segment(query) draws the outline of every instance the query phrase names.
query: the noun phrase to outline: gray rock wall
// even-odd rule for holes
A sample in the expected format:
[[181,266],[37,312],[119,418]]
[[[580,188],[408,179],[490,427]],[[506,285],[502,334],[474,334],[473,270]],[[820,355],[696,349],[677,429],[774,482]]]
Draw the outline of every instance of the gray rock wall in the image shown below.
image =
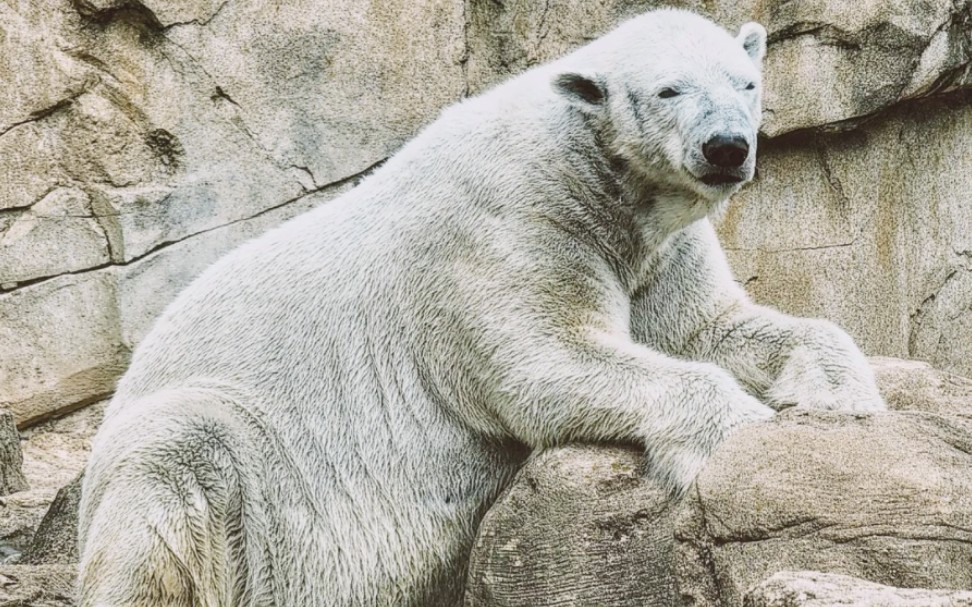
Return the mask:
[[[204,267],[239,242],[342,192],[387,157],[443,107],[506,77],[578,46],[630,15],[661,4],[653,1],[409,0],[363,3],[352,0],[203,0],[36,0],[0,2],[0,233],[0,407],[11,409],[21,427],[110,394],[134,347],[164,305]],[[764,137],[758,180],[738,196],[721,229],[738,276],[758,299],[795,313],[827,316],[847,327],[869,353],[920,358],[950,370],[972,374],[972,135],[972,74],[972,8],[967,0],[914,0],[798,3],[781,0],[734,2],[713,0],[674,3],[707,13],[731,28],[755,17],[770,29]]]

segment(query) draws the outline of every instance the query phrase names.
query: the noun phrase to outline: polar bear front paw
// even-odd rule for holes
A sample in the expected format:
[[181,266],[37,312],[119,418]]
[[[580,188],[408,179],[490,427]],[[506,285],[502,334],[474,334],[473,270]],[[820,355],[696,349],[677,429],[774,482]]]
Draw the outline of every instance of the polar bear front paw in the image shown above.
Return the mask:
[[699,374],[694,374],[686,381],[687,389],[681,395],[684,399],[681,405],[683,410],[695,412],[694,423],[673,430],[669,436],[658,436],[648,448],[647,457],[651,472],[666,488],[672,495],[678,496],[684,494],[705,466],[711,454],[734,432],[745,426],[771,420],[776,412],[770,407],[750,395],[726,372],[713,366],[703,365]]
[[[802,408],[853,413],[861,413],[882,412],[887,410],[887,406],[880,394],[861,394],[856,391],[847,391],[843,394],[839,391],[833,391],[826,394],[823,389],[814,391],[816,394],[808,394],[798,400],[794,406]],[[791,402],[795,399],[784,399]]]
[[782,371],[765,395],[768,404],[778,410],[794,406],[803,408],[860,413],[886,411],[887,407],[878,390],[873,373],[865,357],[856,352],[848,354],[839,351],[827,352],[812,348],[804,348],[792,352]]

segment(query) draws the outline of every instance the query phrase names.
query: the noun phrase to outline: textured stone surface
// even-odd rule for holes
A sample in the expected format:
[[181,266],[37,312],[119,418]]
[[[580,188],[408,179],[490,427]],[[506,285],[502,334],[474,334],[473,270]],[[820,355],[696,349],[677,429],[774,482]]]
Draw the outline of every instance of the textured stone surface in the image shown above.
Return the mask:
[[329,183],[355,174],[385,157],[446,106],[462,95],[463,27],[463,3],[439,0],[392,0],[373,5],[352,0],[300,0],[293,2],[229,2],[203,26],[189,25],[173,29],[167,36],[219,84],[222,94],[235,105],[240,122],[247,124],[255,140],[279,165],[305,171],[315,184]]
[[[372,6],[351,0],[268,2],[255,0],[39,0],[0,4],[0,153],[0,351],[13,354],[0,358],[0,405],[13,409],[21,426],[103,396],[127,362],[129,351],[167,301],[207,264],[240,240],[302,209],[311,196],[338,190],[390,154],[449,103],[507,76],[576,48],[629,16],[663,4],[655,0],[547,1],[395,0]],[[764,133],[758,181],[738,198],[722,230],[735,268],[757,299],[793,312],[826,316],[849,328],[868,353],[926,359],[949,370],[972,374],[972,248],[967,233],[972,154],[969,149],[972,8],[968,0],[761,1],[679,0],[667,4],[703,11],[732,29],[755,17],[770,32]],[[948,101],[908,101],[950,90]]]
[[844,129],[852,126],[855,120],[887,108],[902,100],[971,85],[970,79],[972,4],[964,0],[865,0],[858,2],[792,2],[788,0],[749,2],[719,2],[714,15],[725,23],[740,23],[753,16],[765,24],[769,33],[770,49],[766,63],[767,77],[770,83],[764,102],[766,117],[763,132],[771,137],[802,128]]
[[108,245],[104,231],[92,213],[90,200],[84,192],[75,188],[55,188],[22,213],[0,217],[0,284],[10,283],[98,266],[110,261]]
[[715,454],[676,517],[676,575],[684,605],[740,605],[748,589],[780,570],[814,570],[850,575],[889,585],[917,588],[972,588],[972,424],[971,418],[911,412],[857,415],[790,410],[779,415],[772,424],[743,429]]
[[71,607],[74,603],[74,581],[76,574],[76,565],[0,565],[0,607]]
[[50,412],[78,406],[103,398],[112,392],[117,378],[127,365],[129,351],[120,344],[116,303],[116,279],[109,269],[79,274],[67,274],[0,296],[0,351],[6,354],[0,358],[0,406],[13,412],[18,424],[23,425],[44,419]]
[[746,594],[744,607],[968,607],[972,606],[972,592],[948,590],[905,589],[877,584],[849,576],[816,572],[787,572],[778,572]]
[[[747,429],[720,450],[699,481],[698,490],[674,510],[651,483],[639,475],[640,455],[630,450],[576,447],[548,451],[530,461],[485,517],[471,558],[467,605],[683,605],[740,605],[746,590],[782,568],[834,570],[907,586],[971,588],[972,502],[972,459],[972,380],[938,371],[923,363],[878,357],[872,360],[883,395],[898,412],[872,416],[789,411],[772,424]],[[673,539],[678,532],[677,567],[672,565]]]
[[[371,11],[359,3],[155,2],[43,0],[0,6],[0,73],[10,85],[0,95],[0,350],[13,355],[0,357],[0,405],[13,410],[22,427],[110,394],[134,344],[164,305],[204,267],[241,241],[345,189],[462,93],[462,6],[449,2],[401,2]],[[434,36],[411,36],[418,30],[434,32]]]
[[570,447],[546,451],[533,458],[519,473],[509,491],[494,504],[482,522],[470,564],[465,604],[470,607],[560,606],[630,606],[671,604],[676,594],[670,571],[673,542],[671,534],[671,505],[659,488],[643,476],[640,453],[626,450]]
[[972,379],[939,370],[924,362],[883,357],[872,357],[870,361],[881,393],[892,410],[901,411],[921,411],[933,413],[962,415],[972,417]]
[[471,91],[479,90],[511,74],[559,56],[610,29],[619,20],[651,8],[669,5],[705,13],[730,29],[756,19],[769,30],[769,51],[765,65],[767,84],[763,133],[771,138],[800,129],[850,129],[857,120],[909,99],[972,85],[971,4],[965,0],[867,0],[860,2],[725,1],[677,0],[665,3],[655,0],[611,0],[595,3],[578,3],[567,0],[471,2],[469,75]]
[[81,494],[82,475],[77,477],[58,491],[54,499],[39,525],[30,543],[19,562],[21,564],[39,565],[44,564],[69,564],[78,562],[79,552],[77,543],[78,527],[78,511]]
[[23,473],[23,457],[20,442],[20,436],[17,430],[12,413],[0,409],[0,496],[28,489],[27,481]]
[[[90,451],[90,441],[102,419],[105,403],[98,403],[59,419],[43,423],[23,431],[24,474],[31,488],[0,498],[0,563],[6,559],[18,560],[31,545],[36,531],[60,489],[70,484],[81,473]],[[72,509],[65,506],[64,511],[68,512]]]
[[[872,361],[881,390],[895,412],[867,415],[788,411],[771,423],[743,430],[718,451],[687,498],[679,504],[669,504],[652,483],[640,475],[641,454],[625,449],[581,446],[550,450],[531,460],[484,518],[471,556],[466,605],[481,607],[524,605],[577,605],[740,606],[747,590],[783,569],[808,569],[847,574],[901,587],[972,588],[972,380],[936,370],[924,363],[876,357]],[[759,597],[777,607],[823,607],[832,603],[785,602],[787,584],[776,580]]]

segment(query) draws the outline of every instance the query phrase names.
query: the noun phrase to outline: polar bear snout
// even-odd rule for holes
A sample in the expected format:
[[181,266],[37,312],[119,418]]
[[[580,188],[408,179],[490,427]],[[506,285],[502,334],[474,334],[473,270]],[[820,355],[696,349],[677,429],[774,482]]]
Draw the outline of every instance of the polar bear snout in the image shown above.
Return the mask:
[[718,134],[703,144],[703,156],[709,163],[717,167],[727,169],[736,169],[742,167],[749,155],[749,145],[745,138],[738,135],[726,134]]
[[707,140],[701,147],[704,162],[700,168],[697,179],[706,185],[712,187],[737,185],[749,180],[751,176],[751,165],[750,158],[751,147],[746,138],[738,134],[722,133],[714,136]]

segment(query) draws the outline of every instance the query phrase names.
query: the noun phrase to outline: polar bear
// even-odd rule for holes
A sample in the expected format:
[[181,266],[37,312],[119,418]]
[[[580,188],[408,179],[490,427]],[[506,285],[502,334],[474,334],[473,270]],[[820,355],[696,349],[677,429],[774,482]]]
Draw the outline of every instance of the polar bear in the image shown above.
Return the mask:
[[766,33],[752,22],[734,36],[688,11],[662,10],[635,18],[579,50],[448,109],[377,172],[348,194],[248,242],[208,269],[170,305],[135,353],[98,433],[84,483],[80,519],[80,601],[83,606],[453,606],[461,604],[466,560],[479,519],[532,451],[573,441],[634,444],[645,449],[648,471],[676,494],[685,490],[717,446],[743,424],[765,420],[785,406],[872,411],[884,409],[866,360],[847,334],[828,322],[794,318],[752,303],[732,277],[709,220],[753,173]]

